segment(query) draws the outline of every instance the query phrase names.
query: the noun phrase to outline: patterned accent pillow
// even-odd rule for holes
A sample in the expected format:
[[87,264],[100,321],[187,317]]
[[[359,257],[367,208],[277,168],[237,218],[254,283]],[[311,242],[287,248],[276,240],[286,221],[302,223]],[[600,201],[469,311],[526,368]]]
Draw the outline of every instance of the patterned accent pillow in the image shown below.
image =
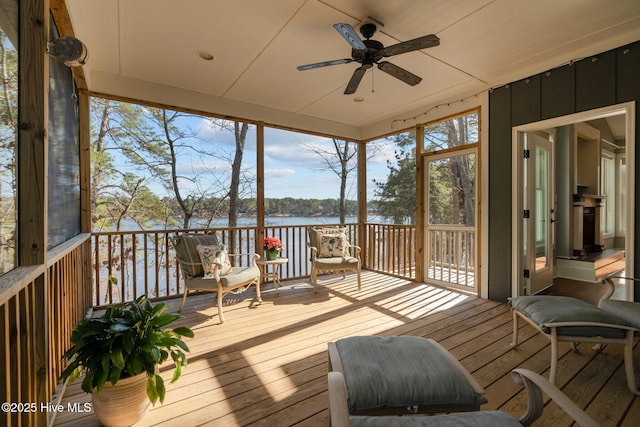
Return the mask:
[[178,236],[174,241],[174,245],[176,253],[176,257],[187,264],[181,265],[181,267],[188,276],[195,277],[201,276],[204,274],[199,254],[197,248],[198,245],[209,246],[215,246],[219,245],[219,240],[216,234],[206,234],[186,233]]
[[225,245],[215,246],[198,245],[196,248],[197,249],[201,259],[205,278],[213,278],[215,274],[213,274],[215,266],[219,266],[218,271],[220,275],[226,275],[232,268]]
[[319,248],[319,257],[325,258],[330,257],[344,257],[347,253],[347,245],[346,238],[344,234],[332,234],[326,235],[322,234],[324,235],[320,235]]

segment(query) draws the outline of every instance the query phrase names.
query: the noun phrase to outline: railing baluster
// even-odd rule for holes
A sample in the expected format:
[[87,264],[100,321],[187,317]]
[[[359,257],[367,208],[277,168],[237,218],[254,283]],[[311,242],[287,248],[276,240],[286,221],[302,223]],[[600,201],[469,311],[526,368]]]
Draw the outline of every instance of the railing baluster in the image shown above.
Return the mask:
[[[133,234],[131,237],[131,279],[133,284],[137,284],[137,256],[136,258],[137,252],[137,234]],[[133,289],[133,297],[134,301],[138,296],[137,285],[132,287]]]
[[[116,267],[120,268],[119,283],[115,289],[120,293],[119,301],[126,302],[138,297],[144,288],[144,294],[154,299],[180,296],[182,291],[178,275],[179,271],[170,237],[174,233],[194,232],[199,233],[216,232],[221,242],[227,244],[233,240],[237,251],[241,253],[263,252],[259,242],[255,242],[256,226],[245,227],[185,230],[123,231],[94,233],[91,241],[93,245],[94,293],[91,300],[98,307],[114,303],[113,287],[108,279]],[[368,235],[368,247],[362,249],[367,255],[369,269],[411,279],[415,279],[415,226],[369,223],[364,230]],[[265,233],[282,239],[285,250],[282,255],[289,258],[289,262],[282,269],[282,279],[307,278],[309,271],[306,225],[265,226]],[[431,255],[428,260],[429,269],[433,272],[439,269],[442,276],[447,244],[442,231],[430,231],[434,234],[428,251]],[[349,241],[358,241],[358,224],[346,224]],[[251,257],[243,257],[239,265],[246,265]],[[144,285],[137,286],[140,280],[144,280]],[[103,273],[107,275],[106,280],[101,280]],[[138,245],[138,239],[142,239],[142,244]],[[160,273],[165,275],[161,282]],[[114,251],[121,256],[113,256]],[[450,267],[455,263],[449,260]],[[100,283],[107,283],[105,288]]]

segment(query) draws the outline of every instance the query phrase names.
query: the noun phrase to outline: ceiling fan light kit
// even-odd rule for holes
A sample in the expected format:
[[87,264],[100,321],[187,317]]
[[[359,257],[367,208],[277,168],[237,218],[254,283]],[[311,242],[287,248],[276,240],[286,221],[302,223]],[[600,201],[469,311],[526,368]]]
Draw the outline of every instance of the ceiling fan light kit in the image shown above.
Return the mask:
[[376,24],[368,21],[359,28],[365,40],[361,40],[351,25],[342,23],[334,24],[334,27],[352,47],[351,58],[340,59],[298,66],[299,72],[317,68],[354,62],[361,64],[353,73],[345,89],[344,94],[349,95],[355,93],[366,71],[376,65],[382,71],[400,80],[409,85],[414,86],[421,82],[422,78],[390,62],[381,60],[384,58],[440,45],[440,39],[434,34],[428,35],[395,44],[385,48],[381,42],[371,39],[377,30]]

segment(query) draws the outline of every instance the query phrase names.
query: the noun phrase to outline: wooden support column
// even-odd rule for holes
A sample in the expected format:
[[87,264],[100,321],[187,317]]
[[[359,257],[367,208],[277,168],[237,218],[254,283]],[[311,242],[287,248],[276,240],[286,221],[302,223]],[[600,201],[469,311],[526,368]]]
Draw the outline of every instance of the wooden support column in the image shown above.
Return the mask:
[[[48,102],[49,80],[49,59],[46,50],[50,27],[49,0],[23,0],[19,2],[20,9],[19,80],[18,168],[17,186],[18,190],[18,234],[17,239],[18,261],[21,266],[45,264],[47,259],[48,207]],[[35,399],[37,403],[50,401],[53,386],[49,380],[49,371],[47,317],[46,308],[48,304],[47,279],[46,272],[34,281],[34,323],[28,333],[34,334],[35,350],[34,360],[36,391]],[[46,425],[47,413],[40,410],[36,416],[36,425]]]
[[358,240],[356,244],[361,247],[361,262],[363,267],[368,267],[368,262],[367,258],[368,253],[367,228],[368,215],[367,202],[368,204],[367,195],[367,148],[366,143],[360,143],[358,146],[358,160],[357,169],[358,173],[357,177],[358,199]]
[[80,206],[81,210],[80,223],[82,233],[89,233],[92,231],[91,210],[91,165],[90,118],[89,95],[83,90],[79,95],[79,120],[80,124],[79,129],[80,159]]
[[256,191],[257,221],[257,229],[255,247],[255,251],[258,253],[262,253],[262,241],[265,235],[264,225],[265,223],[265,202],[264,179],[264,123],[260,121],[257,125],[256,134],[256,159],[257,187]]
[[42,264],[46,261],[47,217],[48,143],[47,139],[48,123],[48,96],[49,60],[45,49],[48,38],[49,26],[48,0],[27,0],[21,3],[22,24],[20,28],[19,116],[18,171],[18,201],[19,223],[18,248],[20,265],[31,265]]
[[415,216],[416,220],[415,228],[416,232],[415,271],[415,280],[421,283],[424,279],[425,263],[424,257],[425,233],[425,225],[424,221],[425,215],[425,181],[424,160],[423,156],[424,150],[424,126],[417,126],[415,131],[416,137],[416,212]]

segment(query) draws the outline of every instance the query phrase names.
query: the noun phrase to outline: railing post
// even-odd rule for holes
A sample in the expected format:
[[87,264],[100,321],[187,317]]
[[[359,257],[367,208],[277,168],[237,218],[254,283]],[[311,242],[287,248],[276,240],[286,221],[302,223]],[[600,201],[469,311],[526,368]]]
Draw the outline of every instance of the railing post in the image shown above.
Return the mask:
[[415,218],[416,240],[415,265],[415,280],[420,282],[424,280],[425,274],[425,258],[424,254],[425,238],[425,211],[426,207],[425,196],[426,192],[425,185],[424,155],[424,126],[418,125],[415,132],[416,140],[416,173],[415,177],[416,191],[416,203]]
[[257,252],[265,236],[265,203],[264,180],[264,127],[264,122],[259,122],[256,127],[256,165],[257,183],[256,181],[257,227],[255,237],[256,240],[255,245]]
[[367,156],[366,143],[362,143],[358,145],[358,168],[358,178],[357,182],[358,190],[358,240],[356,244],[361,247],[361,258],[362,266],[368,266],[367,235],[367,226],[366,224],[368,219],[367,200],[367,185],[366,162]]

